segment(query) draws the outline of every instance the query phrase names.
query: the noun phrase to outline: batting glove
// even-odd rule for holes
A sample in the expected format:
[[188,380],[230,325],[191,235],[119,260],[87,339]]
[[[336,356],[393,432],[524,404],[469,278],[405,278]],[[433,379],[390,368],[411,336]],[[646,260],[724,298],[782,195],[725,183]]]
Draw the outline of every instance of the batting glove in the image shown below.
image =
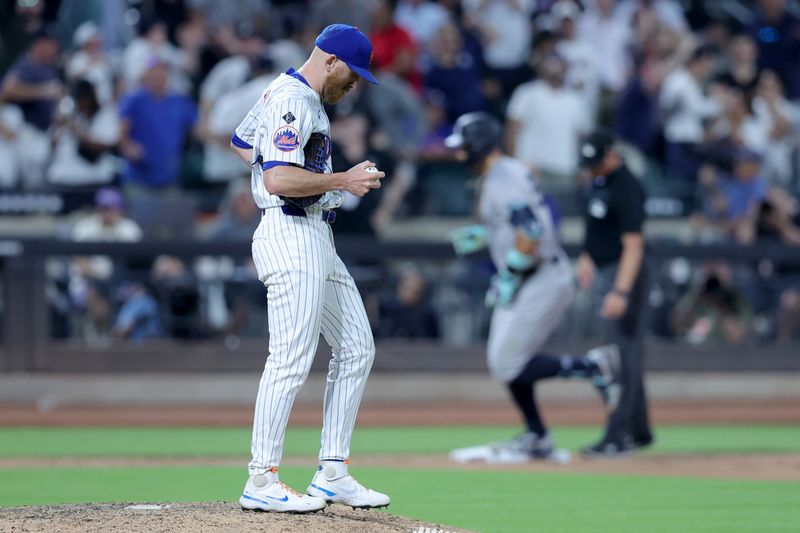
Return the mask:
[[482,249],[487,245],[488,235],[486,228],[482,225],[471,225],[465,227],[456,229],[448,233],[448,238],[451,242],[457,255],[461,256],[473,253]]
[[485,303],[488,307],[507,307],[512,303],[521,285],[521,277],[504,269],[500,271],[491,278],[490,286],[486,294]]

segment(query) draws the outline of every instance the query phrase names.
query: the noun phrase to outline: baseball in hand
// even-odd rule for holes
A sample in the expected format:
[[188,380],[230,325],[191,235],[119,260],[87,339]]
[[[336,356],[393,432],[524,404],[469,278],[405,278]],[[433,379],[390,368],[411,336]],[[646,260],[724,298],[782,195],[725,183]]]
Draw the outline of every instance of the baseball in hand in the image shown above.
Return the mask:
[[[376,166],[365,167],[365,171],[369,173],[376,173],[380,171],[375,167]],[[373,184],[377,185],[380,181],[379,179],[376,179],[372,180]]]

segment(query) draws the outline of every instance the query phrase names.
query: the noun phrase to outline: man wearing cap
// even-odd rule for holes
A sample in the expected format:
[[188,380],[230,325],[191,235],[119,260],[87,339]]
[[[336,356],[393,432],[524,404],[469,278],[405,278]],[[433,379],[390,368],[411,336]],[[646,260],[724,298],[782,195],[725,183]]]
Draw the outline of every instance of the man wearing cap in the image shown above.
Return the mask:
[[592,179],[587,206],[585,239],[577,266],[578,283],[585,289],[592,288],[597,301],[602,301],[599,313],[606,341],[619,345],[622,367],[621,379],[622,392],[616,407],[609,412],[604,437],[597,443],[582,450],[585,456],[620,456],[652,443],[653,437],[648,418],[643,378],[643,360],[642,353],[648,290],[648,275],[643,234],[645,192],[613,145],[614,137],[601,129],[587,136],[580,142],[580,154],[582,166],[591,172]]
[[[363,303],[353,280],[336,252],[330,227],[345,190],[359,197],[378,187],[384,175],[367,160],[344,172],[332,172],[331,161],[330,124],[322,103],[335,104],[362,78],[377,85],[369,69],[373,49],[367,37],[353,26],[336,24],[326,27],[316,40],[314,49],[303,67],[283,73],[267,87],[231,138],[232,149],[252,167],[251,190],[263,217],[253,237],[253,256],[259,278],[268,290],[269,352],[256,400],[249,477],[239,501],[243,509],[283,512],[312,512],[334,502],[361,508],[386,507],[390,497],[364,487],[348,473],[350,442],[357,412],[374,357],[374,343]],[[317,349],[320,333],[332,348],[323,409],[323,424],[319,465],[304,496],[279,481],[278,472],[289,413],[295,397],[305,381]]]

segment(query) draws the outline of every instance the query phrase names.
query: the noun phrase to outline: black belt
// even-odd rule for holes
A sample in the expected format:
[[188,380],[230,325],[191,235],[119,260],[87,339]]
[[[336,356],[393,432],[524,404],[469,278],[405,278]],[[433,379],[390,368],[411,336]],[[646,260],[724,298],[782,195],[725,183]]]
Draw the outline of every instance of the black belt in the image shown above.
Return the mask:
[[[285,204],[280,206],[281,210],[285,215],[290,216],[306,218],[308,217],[307,211],[303,208],[297,205]],[[335,210],[321,210],[321,219],[328,224],[333,224],[335,220],[336,216]],[[262,216],[266,215],[266,209],[262,209]]]

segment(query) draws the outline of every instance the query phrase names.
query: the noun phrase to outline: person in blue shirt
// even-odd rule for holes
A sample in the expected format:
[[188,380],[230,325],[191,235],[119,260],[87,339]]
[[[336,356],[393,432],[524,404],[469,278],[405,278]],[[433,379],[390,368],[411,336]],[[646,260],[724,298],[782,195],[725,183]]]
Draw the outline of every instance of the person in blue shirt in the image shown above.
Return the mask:
[[159,337],[163,335],[158,304],[154,297],[148,293],[144,286],[136,282],[132,282],[120,288],[120,294],[123,299],[123,303],[116,318],[113,330],[115,336],[139,341],[150,338]]
[[197,121],[197,106],[187,97],[168,90],[168,66],[155,58],[142,78],[141,87],[125,95],[120,101],[119,108],[122,125],[120,150],[129,164],[123,178],[128,189],[162,190],[179,187],[183,148]]

